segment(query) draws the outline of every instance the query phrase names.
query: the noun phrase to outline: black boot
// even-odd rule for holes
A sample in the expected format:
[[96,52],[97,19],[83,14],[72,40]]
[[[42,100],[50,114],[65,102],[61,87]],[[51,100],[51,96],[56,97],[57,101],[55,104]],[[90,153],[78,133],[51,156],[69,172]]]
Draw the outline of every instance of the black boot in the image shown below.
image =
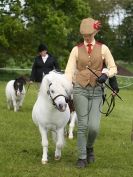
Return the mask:
[[77,167],[80,168],[85,168],[87,165],[87,160],[85,159],[78,159],[77,163],[76,164]]
[[95,160],[94,151],[92,146],[91,148],[87,148],[87,162],[89,163],[93,163]]

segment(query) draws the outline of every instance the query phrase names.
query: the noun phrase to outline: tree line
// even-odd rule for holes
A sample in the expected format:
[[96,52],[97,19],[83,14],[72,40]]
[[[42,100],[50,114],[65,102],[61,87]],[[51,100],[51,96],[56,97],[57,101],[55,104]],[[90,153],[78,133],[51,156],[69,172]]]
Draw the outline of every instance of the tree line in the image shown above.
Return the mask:
[[[15,66],[24,67],[30,67],[33,62],[34,56],[37,55],[37,48],[40,43],[45,43],[47,46],[49,51],[52,55],[56,57],[62,69],[64,69],[70,52],[73,46],[80,42],[82,37],[79,32],[79,26],[82,19],[88,17],[92,17],[101,21],[102,23],[102,27],[101,31],[97,35],[97,40],[102,42],[109,46],[112,51],[114,58],[118,60],[128,61],[132,61],[133,52],[132,48],[133,44],[133,20],[132,16],[133,12],[132,0],[74,0],[22,0],[1,0],[0,3],[0,67]],[[118,20],[116,25],[112,24],[109,24],[109,20],[112,18],[116,24],[116,17]],[[121,15],[124,17],[121,20]]]

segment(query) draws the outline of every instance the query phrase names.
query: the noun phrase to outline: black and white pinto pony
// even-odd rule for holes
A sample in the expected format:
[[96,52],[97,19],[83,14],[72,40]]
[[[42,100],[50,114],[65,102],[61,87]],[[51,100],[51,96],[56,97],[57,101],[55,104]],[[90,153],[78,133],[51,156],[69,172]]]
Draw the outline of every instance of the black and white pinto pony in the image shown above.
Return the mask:
[[37,100],[34,105],[32,112],[32,118],[34,122],[38,127],[41,135],[42,141],[43,152],[42,159],[42,164],[46,164],[48,161],[48,130],[52,130],[52,134],[54,135],[54,139],[56,143],[55,156],[55,160],[59,160],[61,157],[61,150],[64,144],[64,129],[70,118],[70,111],[69,107],[67,103],[72,91],[72,85],[67,79],[64,74],[55,71],[51,71],[50,73],[44,76],[41,84]]
[[16,112],[17,112],[22,105],[24,100],[25,94],[26,93],[24,84],[26,84],[26,82],[24,78],[22,77],[20,77],[14,80],[10,80],[7,84],[5,90],[7,102],[7,105],[8,109],[12,109],[13,107],[15,113]]

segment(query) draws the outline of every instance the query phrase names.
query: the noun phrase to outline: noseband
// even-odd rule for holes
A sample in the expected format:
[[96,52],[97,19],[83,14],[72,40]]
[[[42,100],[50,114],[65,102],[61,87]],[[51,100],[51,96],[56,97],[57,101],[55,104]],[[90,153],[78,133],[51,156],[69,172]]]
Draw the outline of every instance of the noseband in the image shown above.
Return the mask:
[[[61,94],[58,95],[53,98],[52,97],[50,91],[48,89],[47,93],[50,97],[52,101],[53,105],[57,107],[55,101],[55,99],[61,96],[63,96],[65,99],[66,103],[68,103],[69,99],[65,96]],[[49,89],[50,87],[52,84],[52,82],[49,86]]]

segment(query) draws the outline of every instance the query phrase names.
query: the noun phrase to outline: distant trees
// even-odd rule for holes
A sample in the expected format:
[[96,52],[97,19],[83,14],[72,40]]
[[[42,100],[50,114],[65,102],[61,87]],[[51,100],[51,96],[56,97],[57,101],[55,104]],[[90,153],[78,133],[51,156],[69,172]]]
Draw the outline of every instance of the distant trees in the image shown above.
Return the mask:
[[1,66],[5,66],[8,62],[6,62],[5,57],[8,61],[11,57],[15,58],[17,63],[26,62],[32,58],[36,53],[37,47],[40,42],[45,42],[48,46],[49,51],[55,56],[56,56],[60,63],[63,68],[66,63],[68,57],[69,51],[72,47],[74,42],[76,42],[79,31],[79,26],[81,19],[85,17],[90,15],[90,10],[89,5],[87,2],[80,0],[73,0],[69,1],[63,0],[38,0],[40,1],[34,0],[25,0],[23,6],[19,0],[12,0],[8,1],[4,0],[5,1],[1,1],[1,10],[0,14],[1,18],[0,25],[0,54]]
[[[94,1],[89,0],[90,7],[91,9],[91,13],[94,18],[99,19],[102,21],[102,25],[103,25],[101,32],[98,34],[97,38],[102,41],[106,43],[112,50],[114,57],[118,60],[122,60],[131,62],[133,58],[133,49],[132,51],[133,43],[133,1],[131,0],[107,0],[109,1],[103,0],[92,0]],[[111,26],[110,27],[109,22],[110,18],[113,18]]]
[[[42,42],[46,43],[50,52],[58,59],[62,68],[64,68],[66,64],[68,57],[70,51],[73,46],[80,40],[79,27],[81,19],[87,17],[91,16],[102,21],[103,26],[101,32],[97,36],[98,40],[100,40],[104,42],[111,47],[114,55],[117,59],[121,59],[131,61],[132,55],[133,34],[132,32],[133,28],[132,17],[132,7],[131,0],[107,0],[109,1],[101,0],[73,0],[69,1],[65,0],[27,0],[23,1],[17,0],[1,0],[0,3],[0,67],[10,65],[12,60],[16,65],[18,65],[22,67],[31,66],[34,55],[36,55],[37,46]],[[108,22],[111,15],[114,11],[118,5],[125,10],[125,15],[123,21],[115,27],[111,27]]]

